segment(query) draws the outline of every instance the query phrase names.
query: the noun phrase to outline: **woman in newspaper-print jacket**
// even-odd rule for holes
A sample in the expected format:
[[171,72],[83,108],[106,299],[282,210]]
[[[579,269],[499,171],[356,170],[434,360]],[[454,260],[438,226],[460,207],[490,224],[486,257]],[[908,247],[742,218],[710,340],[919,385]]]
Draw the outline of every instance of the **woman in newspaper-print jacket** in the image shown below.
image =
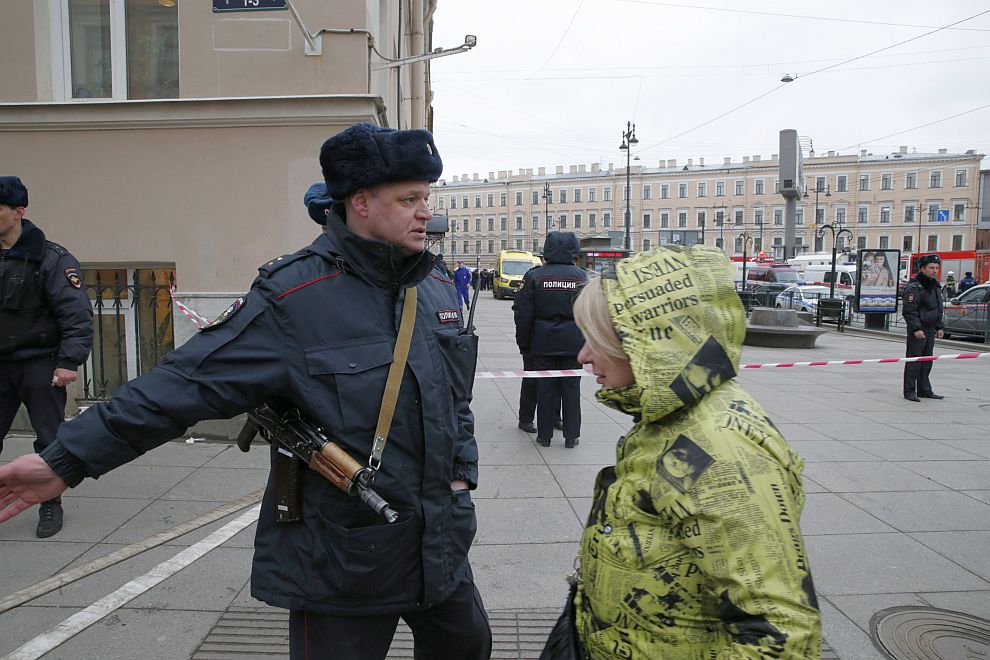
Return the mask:
[[581,582],[576,599],[578,635],[591,658],[708,660],[738,658],[819,658],[821,640],[820,617],[799,523],[804,498],[801,478],[802,462],[783,439],[760,405],[734,380],[745,330],[745,314],[733,287],[733,269],[720,250],[697,246],[690,248],[660,248],[624,260],[585,287],[575,306],[575,318],[588,340],[578,359],[591,365],[604,389],[597,394],[602,403],[633,416],[634,426],[618,443],[615,466],[602,469],[596,480],[593,504],[580,547]]

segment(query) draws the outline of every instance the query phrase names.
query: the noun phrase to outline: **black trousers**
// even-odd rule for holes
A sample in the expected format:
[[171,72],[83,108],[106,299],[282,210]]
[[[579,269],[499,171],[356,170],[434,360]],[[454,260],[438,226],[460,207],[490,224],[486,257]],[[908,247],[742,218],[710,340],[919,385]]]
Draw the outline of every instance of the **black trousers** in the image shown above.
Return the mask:
[[[934,393],[929,378],[932,367],[932,361],[906,363],[904,369],[904,388],[903,392],[905,396],[911,395],[926,396]],[[936,333],[935,328],[924,328],[925,338],[916,338],[913,333],[908,333],[906,343],[906,357],[931,356],[933,352]]]
[[[580,376],[573,377],[549,378],[537,378],[537,437],[541,439],[550,439],[553,435],[554,425],[557,410],[562,410],[563,432],[564,438],[568,440],[579,438],[581,425],[580,394]],[[531,356],[534,370],[582,369],[581,365],[577,362],[576,357]]]
[[492,634],[484,605],[468,568],[465,579],[447,600],[432,608],[391,615],[337,616],[297,610],[290,611],[289,631],[290,641],[290,660],[384,660],[391,644],[400,616],[412,630],[414,638],[414,657],[418,660],[489,660],[492,652]]
[[40,452],[54,440],[57,430],[63,421],[67,395],[65,387],[53,387],[52,380],[56,364],[55,358],[42,358],[17,362],[0,362],[0,451],[2,451],[3,439],[9,431],[21,403],[25,405],[36,436],[34,447],[35,452]]
[[[536,414],[537,398],[537,381],[540,379],[532,378],[523,378],[521,382],[518,415],[519,422],[523,423],[528,422],[533,422]],[[528,371],[535,370],[532,358],[528,355],[523,355],[523,368]]]

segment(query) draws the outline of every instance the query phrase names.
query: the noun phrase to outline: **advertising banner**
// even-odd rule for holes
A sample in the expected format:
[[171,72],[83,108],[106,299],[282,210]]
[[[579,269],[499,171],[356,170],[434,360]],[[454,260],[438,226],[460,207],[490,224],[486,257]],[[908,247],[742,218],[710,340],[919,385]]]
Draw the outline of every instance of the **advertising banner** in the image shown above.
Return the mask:
[[857,278],[856,291],[857,311],[861,313],[897,313],[897,272],[900,256],[900,250],[876,249],[878,250],[859,249],[857,256]]

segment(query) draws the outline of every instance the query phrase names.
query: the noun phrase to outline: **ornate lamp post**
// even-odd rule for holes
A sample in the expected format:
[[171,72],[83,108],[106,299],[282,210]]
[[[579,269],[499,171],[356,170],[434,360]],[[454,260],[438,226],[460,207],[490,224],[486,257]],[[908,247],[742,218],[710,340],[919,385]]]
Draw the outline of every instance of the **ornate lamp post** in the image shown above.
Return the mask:
[[836,282],[836,269],[837,241],[843,234],[848,235],[852,240],[853,234],[849,229],[842,229],[836,230],[835,226],[829,224],[825,224],[816,230],[816,237],[822,238],[826,229],[830,230],[832,234],[831,273],[830,290],[829,297],[834,299],[834,294]]
[[624,246],[627,251],[631,251],[631,238],[630,234],[631,212],[630,206],[631,202],[631,194],[630,190],[631,186],[630,174],[631,160],[631,146],[638,143],[635,133],[635,125],[627,121],[627,129],[622,134],[622,142],[620,146],[620,150],[625,150],[627,159],[626,176],[626,184],[625,188],[626,194],[625,225],[625,239]]
[[552,225],[552,219],[549,210],[549,206],[552,197],[550,189],[549,182],[546,181],[543,192],[543,198],[545,201],[545,209],[546,229],[548,233]]
[[[823,189],[820,185],[816,185],[814,190],[815,194],[815,217],[814,224],[816,228],[816,235],[820,236],[822,235],[817,233],[817,229],[819,218],[819,192],[825,192],[825,197],[831,197],[830,186],[826,185]],[[806,186],[803,197],[803,199],[809,199],[809,192]]]
[[743,261],[741,290],[745,292],[747,282],[746,278],[747,276],[746,272],[747,268],[747,244],[754,241],[754,237],[748,232],[742,232],[738,238],[742,239],[743,249]]

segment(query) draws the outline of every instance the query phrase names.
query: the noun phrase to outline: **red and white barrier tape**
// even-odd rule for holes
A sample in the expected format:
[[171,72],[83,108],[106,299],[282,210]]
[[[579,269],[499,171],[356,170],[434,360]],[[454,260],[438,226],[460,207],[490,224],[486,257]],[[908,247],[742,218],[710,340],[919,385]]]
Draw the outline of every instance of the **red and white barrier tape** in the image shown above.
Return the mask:
[[201,329],[210,324],[210,321],[182,303],[179,299],[174,296],[175,286],[171,286],[169,292],[170,297],[175,304],[196,327]]
[[[957,354],[911,357],[864,359],[857,359],[821,361],[768,363],[762,364],[756,363],[740,365],[740,369],[807,367],[891,363],[928,362],[940,360],[978,359],[989,356],[990,353],[961,353]],[[476,372],[475,379],[541,378],[547,378],[581,376],[595,376],[590,370],[528,371],[520,370],[504,371]]]

